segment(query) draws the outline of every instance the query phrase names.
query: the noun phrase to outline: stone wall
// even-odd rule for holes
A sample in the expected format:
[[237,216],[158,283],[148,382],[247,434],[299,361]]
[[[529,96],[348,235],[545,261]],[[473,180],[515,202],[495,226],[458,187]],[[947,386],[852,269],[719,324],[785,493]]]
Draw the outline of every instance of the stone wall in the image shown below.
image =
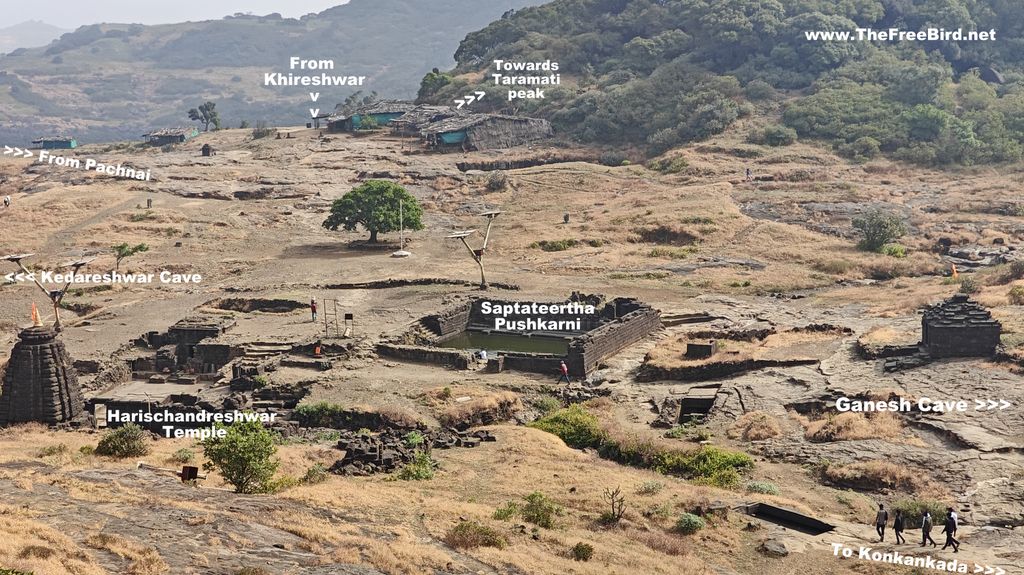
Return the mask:
[[427,316],[421,321],[424,325],[440,338],[444,338],[465,331],[469,323],[471,311],[471,303],[466,303],[449,308],[437,314]]
[[654,331],[661,327],[660,312],[646,305],[638,305],[635,309],[602,326],[574,339],[570,344],[566,362],[572,375],[577,377],[591,372],[604,360],[625,348],[641,340]]
[[557,378],[560,373],[560,362],[563,358],[546,354],[512,353],[503,354],[504,361],[502,369],[510,369],[518,371],[547,374],[551,375],[553,378]]
[[382,343],[377,345],[377,353],[383,356],[410,361],[448,365],[460,369],[468,369],[472,361],[472,357],[470,353],[462,350],[446,349],[416,346],[389,344]]

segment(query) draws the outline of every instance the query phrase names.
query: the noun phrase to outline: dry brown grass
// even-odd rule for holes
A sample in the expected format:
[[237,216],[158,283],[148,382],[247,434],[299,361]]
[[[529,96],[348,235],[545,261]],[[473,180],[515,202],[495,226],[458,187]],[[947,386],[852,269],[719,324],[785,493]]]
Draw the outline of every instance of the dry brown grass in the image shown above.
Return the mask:
[[50,575],[100,575],[107,573],[94,560],[69,538],[33,518],[31,512],[25,509],[0,505],[0,566],[25,572]]
[[683,538],[679,536],[659,530],[643,530],[632,528],[626,531],[626,537],[642,544],[650,549],[666,555],[677,557],[687,556],[689,553],[687,544]]
[[513,412],[522,408],[519,396],[512,392],[502,391],[475,398],[469,401],[452,405],[439,415],[438,419],[443,425],[452,426],[458,423],[482,419],[484,423],[495,423],[506,418]]
[[862,413],[858,412],[846,412],[837,414],[827,414],[820,419],[813,420],[798,414],[792,414],[805,428],[805,438],[811,441],[824,442],[880,439],[894,443],[902,443],[923,446],[923,441],[906,428],[899,416],[891,412]]
[[743,415],[732,425],[728,428],[728,437],[735,439],[740,438],[746,441],[756,441],[768,439],[776,437],[782,434],[781,426],[777,419],[761,411],[753,411]]
[[886,461],[867,461],[838,466],[827,466],[821,472],[824,479],[839,486],[873,490],[888,489],[898,490],[914,494],[920,494],[925,491],[934,492],[935,488],[933,483],[923,472],[898,464]]
[[124,538],[120,536],[101,533],[93,535],[86,539],[86,544],[97,549],[104,549],[130,561],[127,572],[128,575],[159,575],[167,572],[170,568],[155,549]]

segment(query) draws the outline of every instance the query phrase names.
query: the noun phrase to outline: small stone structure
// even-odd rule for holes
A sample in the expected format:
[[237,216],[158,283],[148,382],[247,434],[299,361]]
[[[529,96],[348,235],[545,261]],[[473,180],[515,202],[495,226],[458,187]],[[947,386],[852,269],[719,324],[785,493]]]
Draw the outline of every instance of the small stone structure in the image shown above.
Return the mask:
[[950,298],[925,310],[922,319],[922,344],[931,357],[985,357],[993,355],[1000,339],[1001,323],[991,317],[991,313],[977,302],[971,300],[968,295],[959,293]]
[[78,418],[83,414],[84,403],[73,362],[56,330],[49,326],[34,326],[23,330],[19,335],[20,340],[13,348],[0,393],[0,426],[26,422],[37,422],[49,424],[64,423]]
[[710,340],[708,343],[694,342],[688,342],[686,348],[685,357],[689,359],[705,359],[714,355],[717,351],[717,344],[714,340]]

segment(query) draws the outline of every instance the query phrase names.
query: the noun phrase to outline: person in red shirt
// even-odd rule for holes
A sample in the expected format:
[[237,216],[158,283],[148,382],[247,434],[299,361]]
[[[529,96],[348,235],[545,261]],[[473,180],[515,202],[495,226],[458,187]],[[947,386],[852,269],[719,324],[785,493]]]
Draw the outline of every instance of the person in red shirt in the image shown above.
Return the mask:
[[564,378],[566,383],[571,383],[568,374],[568,368],[564,360],[560,362],[560,369],[561,373],[560,377],[556,383],[561,383]]
[[312,316],[312,321],[316,323],[317,317],[317,305],[315,299],[316,298],[311,298],[310,303],[310,308]]

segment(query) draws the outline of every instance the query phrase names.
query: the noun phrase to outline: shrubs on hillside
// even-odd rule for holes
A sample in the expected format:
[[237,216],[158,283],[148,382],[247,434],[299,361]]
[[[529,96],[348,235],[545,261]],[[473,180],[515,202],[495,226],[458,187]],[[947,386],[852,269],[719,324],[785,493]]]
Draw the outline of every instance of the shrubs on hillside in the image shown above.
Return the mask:
[[133,423],[129,423],[107,433],[99,442],[95,450],[95,454],[103,456],[122,458],[143,456],[149,453],[150,449],[148,443],[148,432],[138,425]]
[[897,215],[880,210],[876,209],[866,212],[863,216],[852,219],[852,226],[863,234],[863,239],[859,242],[858,247],[863,250],[877,252],[881,250],[885,245],[893,242],[904,235],[906,231],[905,225]]
[[705,527],[706,523],[700,516],[690,513],[682,513],[674,525],[674,530],[681,534],[687,535],[695,533]]
[[273,491],[276,487],[272,480],[280,462],[274,457],[277,448],[272,434],[259,421],[238,421],[227,427],[224,437],[213,437],[202,441],[205,456],[209,461],[203,465],[206,470],[217,470],[227,482],[234,486],[237,493],[265,493]]
[[703,479],[715,485],[734,487],[738,482],[738,473],[753,468],[753,459],[745,454],[707,445],[695,450],[683,450],[661,446],[651,440],[637,437],[613,437],[604,430],[596,417],[578,404],[569,407],[550,414],[530,424],[530,426],[558,436],[570,447],[581,448],[596,448],[601,456],[627,465],[654,469],[662,473],[693,479]]
[[496,530],[476,522],[466,521],[461,521],[447,532],[444,539],[447,544],[456,549],[471,549],[479,547],[493,547],[502,550],[507,544],[507,540]]

